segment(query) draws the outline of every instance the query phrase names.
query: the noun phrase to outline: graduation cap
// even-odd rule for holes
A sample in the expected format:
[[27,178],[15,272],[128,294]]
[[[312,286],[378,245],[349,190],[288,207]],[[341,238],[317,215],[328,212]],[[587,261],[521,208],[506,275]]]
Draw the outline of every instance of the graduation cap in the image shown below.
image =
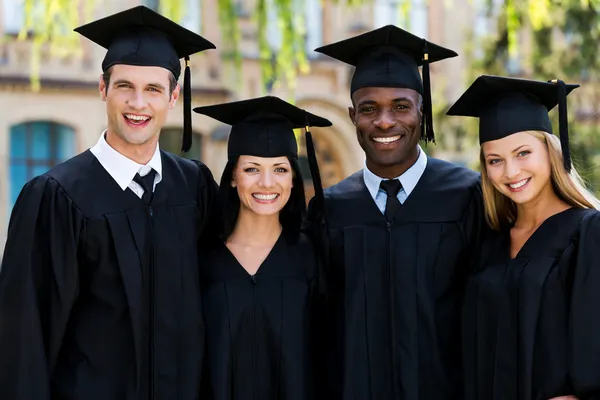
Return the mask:
[[192,140],[191,117],[191,88],[190,79],[189,56],[193,54],[204,50],[216,48],[214,44],[195,33],[185,28],[144,6],[140,5],[81,26],[73,30],[108,50],[101,65],[104,72],[114,65],[119,64],[162,67],[173,73],[175,79],[179,79],[181,72],[180,58],[185,58],[186,63],[183,88],[184,124],[182,151],[186,152],[190,150]]
[[[347,39],[315,49],[316,52],[322,53],[356,67],[351,83],[351,94],[362,87],[393,87],[413,89],[423,96],[423,120],[422,139],[429,141],[435,140],[432,122],[432,103],[431,96],[429,64],[448,58],[457,56],[456,52],[437,45],[392,25],[388,25],[381,28]],[[423,66],[423,80],[418,70],[418,66]]]
[[559,127],[564,166],[568,173],[571,168],[569,144],[566,96],[573,90],[580,86],[576,84],[566,84],[560,80],[554,80],[546,82],[496,76],[482,75],[476,79],[473,83],[448,111],[447,115],[479,117],[479,143],[500,139],[515,133],[532,130],[553,133],[552,126],[548,113],[558,104],[559,108]]
[[267,96],[252,99],[194,108],[194,112],[206,115],[231,126],[231,130],[228,142],[228,159],[245,154],[260,157],[274,157],[287,156],[298,159],[298,149],[296,139],[293,130],[299,128],[305,128],[308,160],[315,189],[315,193],[322,195],[322,189],[310,126],[327,127],[333,125],[330,121],[301,109],[275,96]]

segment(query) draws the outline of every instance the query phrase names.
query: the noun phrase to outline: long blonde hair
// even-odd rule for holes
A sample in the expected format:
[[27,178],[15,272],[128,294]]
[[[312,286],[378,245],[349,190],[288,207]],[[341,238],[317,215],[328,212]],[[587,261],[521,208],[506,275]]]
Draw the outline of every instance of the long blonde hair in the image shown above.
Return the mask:
[[[555,193],[564,201],[573,207],[600,209],[600,202],[586,187],[582,179],[573,166],[568,174],[563,166],[563,161],[560,141],[557,136],[541,131],[526,131],[546,144],[549,155],[551,170],[551,183]],[[515,222],[517,215],[516,204],[509,198],[498,191],[493,185],[487,173],[483,146],[481,146],[480,155],[482,186],[484,204],[487,223],[494,229],[498,230]]]

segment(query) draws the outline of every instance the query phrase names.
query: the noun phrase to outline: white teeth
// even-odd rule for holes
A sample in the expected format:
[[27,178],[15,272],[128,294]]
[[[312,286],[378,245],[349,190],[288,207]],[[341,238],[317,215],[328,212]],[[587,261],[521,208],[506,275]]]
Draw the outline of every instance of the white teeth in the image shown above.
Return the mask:
[[523,186],[528,182],[529,178],[525,179],[524,179],[514,184],[509,184],[510,187],[514,189],[517,189]]
[[373,140],[380,143],[391,143],[396,141],[400,139],[400,135],[396,136],[388,137],[374,137]]
[[260,200],[273,200],[279,196],[278,194],[253,194],[252,196]]
[[126,118],[137,121],[145,121],[149,119],[151,117],[145,116],[141,116],[130,114],[125,114]]

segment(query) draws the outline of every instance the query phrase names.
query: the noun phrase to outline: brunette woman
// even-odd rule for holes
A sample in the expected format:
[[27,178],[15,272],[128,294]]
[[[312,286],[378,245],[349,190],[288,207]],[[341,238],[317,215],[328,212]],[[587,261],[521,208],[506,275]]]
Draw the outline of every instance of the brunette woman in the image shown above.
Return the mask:
[[264,97],[255,99],[197,108],[196,113],[204,114],[232,126],[228,144],[228,161],[223,172],[220,185],[223,227],[220,242],[215,244],[207,260],[202,264],[203,294],[203,307],[206,326],[207,360],[204,368],[211,394],[203,398],[219,400],[310,400],[318,398],[318,378],[322,376],[318,360],[320,329],[325,308],[319,260],[312,244],[300,230],[306,204],[302,177],[299,166],[297,144],[293,129],[308,126],[331,126],[329,121],[300,109],[276,97]]

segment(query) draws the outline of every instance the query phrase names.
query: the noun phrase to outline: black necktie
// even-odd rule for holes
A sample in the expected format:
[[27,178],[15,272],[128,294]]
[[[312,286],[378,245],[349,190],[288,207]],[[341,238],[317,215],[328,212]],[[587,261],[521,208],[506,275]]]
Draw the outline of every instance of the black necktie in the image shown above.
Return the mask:
[[144,190],[143,197],[142,195],[142,200],[145,204],[149,205],[152,198],[154,183],[156,172],[154,169],[151,169],[150,172],[143,177],[138,173],[137,173],[133,179],[136,183],[140,185]]
[[385,180],[381,181],[380,186],[387,194],[386,206],[384,215],[387,221],[392,221],[394,216],[399,208],[401,207],[401,204],[397,197],[397,195],[402,188],[401,182],[397,179],[391,180]]

